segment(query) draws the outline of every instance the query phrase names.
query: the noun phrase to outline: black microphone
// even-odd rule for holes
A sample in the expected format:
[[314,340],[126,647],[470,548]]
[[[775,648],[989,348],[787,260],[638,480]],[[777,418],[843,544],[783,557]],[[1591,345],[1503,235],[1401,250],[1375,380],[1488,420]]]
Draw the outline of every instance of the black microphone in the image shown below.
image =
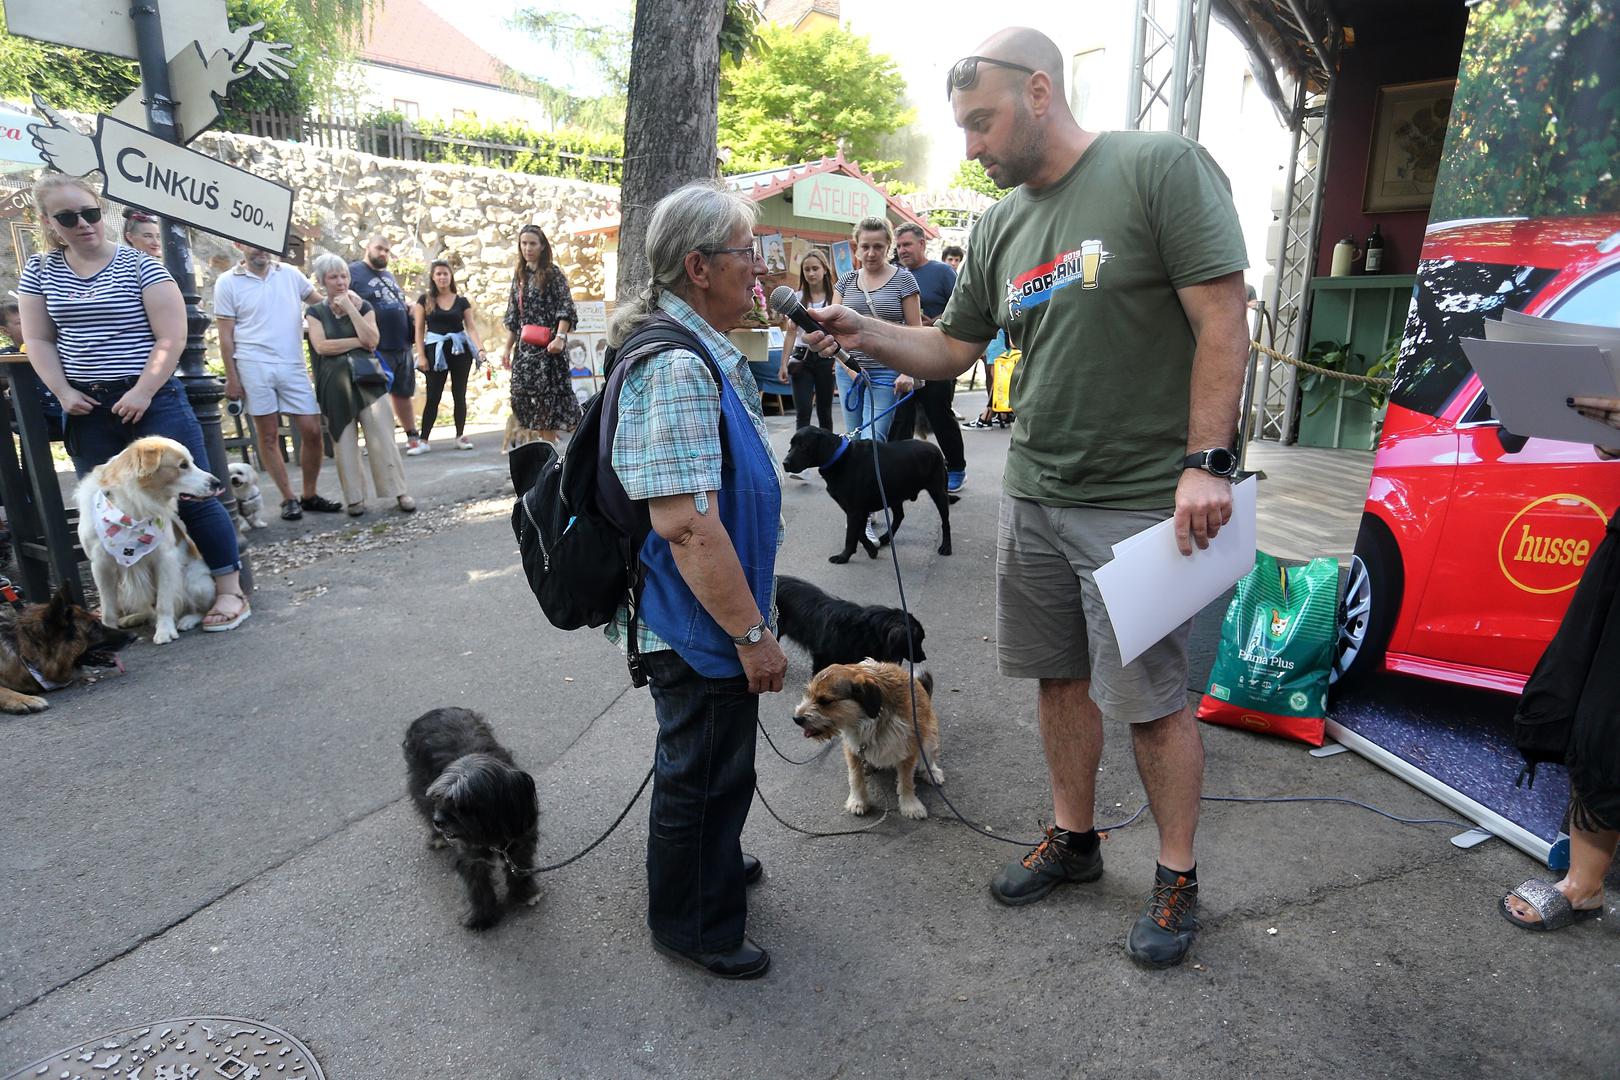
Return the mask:
[[[783,285],[774,289],[770,297],[770,306],[778,314],[791,320],[804,332],[825,332],[824,327],[805,309],[799,297],[790,286]],[[859,363],[839,346],[833,356],[849,368],[859,371]]]

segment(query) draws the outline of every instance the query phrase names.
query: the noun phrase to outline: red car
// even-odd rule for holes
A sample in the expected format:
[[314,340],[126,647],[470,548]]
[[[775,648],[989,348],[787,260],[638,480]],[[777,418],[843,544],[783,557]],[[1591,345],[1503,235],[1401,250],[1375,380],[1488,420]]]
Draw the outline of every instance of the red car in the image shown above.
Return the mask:
[[1460,338],[1483,336],[1482,324],[1508,307],[1538,316],[1620,327],[1620,214],[1577,218],[1475,221],[1429,230],[1355,551],[1341,615],[1336,680],[1379,669],[1517,694],[1560,623],[1572,592],[1620,499],[1620,462],[1603,461],[1590,446],[1516,436],[1502,428],[1460,348]]

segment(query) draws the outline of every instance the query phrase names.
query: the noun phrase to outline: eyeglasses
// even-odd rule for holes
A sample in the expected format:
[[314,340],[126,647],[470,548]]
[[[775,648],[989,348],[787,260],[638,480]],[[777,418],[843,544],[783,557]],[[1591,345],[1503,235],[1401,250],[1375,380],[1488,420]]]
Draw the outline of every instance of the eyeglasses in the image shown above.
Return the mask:
[[980,64],[988,64],[1018,71],[1031,75],[1036,73],[1035,69],[1022,65],[985,56],[973,55],[964,58],[955,63],[949,71],[947,79],[947,100],[955,90],[969,90],[977,84],[979,76],[978,68]]
[[702,248],[696,249],[702,254],[709,256],[728,254],[740,256],[747,256],[757,261],[762,259],[753,245],[730,248]]
[[66,210],[50,215],[58,224],[65,228],[71,228],[76,226],[82,218],[88,224],[94,224],[102,220],[102,211],[100,207],[88,207],[80,210]]

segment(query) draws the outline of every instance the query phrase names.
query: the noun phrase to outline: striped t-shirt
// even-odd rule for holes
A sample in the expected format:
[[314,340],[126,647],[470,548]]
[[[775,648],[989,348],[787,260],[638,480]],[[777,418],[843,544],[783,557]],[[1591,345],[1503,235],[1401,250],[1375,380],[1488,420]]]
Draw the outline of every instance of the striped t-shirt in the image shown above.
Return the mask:
[[[861,271],[857,269],[844,275],[837,284],[837,290],[843,304],[856,312],[896,324],[904,324],[903,300],[920,292],[917,282],[908,269],[896,266],[889,280],[879,288],[868,291],[871,301],[870,306],[860,286]],[[874,381],[884,384],[893,384],[894,372],[869,355],[853,349],[849,354],[858,361],[862,369],[873,375]]]
[[71,270],[61,250],[30,256],[18,283],[18,293],[42,296],[57,330],[56,347],[67,379],[78,381],[122,378],[141,374],[156,343],[141,297],[145,287],[174,279],[159,262],[134,248],[119,246],[107,265],[87,279]]

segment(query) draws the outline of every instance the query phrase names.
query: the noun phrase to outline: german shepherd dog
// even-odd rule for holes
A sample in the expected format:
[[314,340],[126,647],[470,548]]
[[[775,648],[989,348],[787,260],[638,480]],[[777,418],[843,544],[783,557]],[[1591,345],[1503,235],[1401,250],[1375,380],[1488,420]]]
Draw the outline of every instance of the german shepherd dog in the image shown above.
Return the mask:
[[48,702],[37,694],[68,685],[85,674],[85,669],[121,667],[116,653],[134,640],[133,635],[104,626],[96,615],[70,602],[65,590],[59,590],[47,604],[31,604],[16,612],[0,604],[0,711],[19,715],[47,710]]

